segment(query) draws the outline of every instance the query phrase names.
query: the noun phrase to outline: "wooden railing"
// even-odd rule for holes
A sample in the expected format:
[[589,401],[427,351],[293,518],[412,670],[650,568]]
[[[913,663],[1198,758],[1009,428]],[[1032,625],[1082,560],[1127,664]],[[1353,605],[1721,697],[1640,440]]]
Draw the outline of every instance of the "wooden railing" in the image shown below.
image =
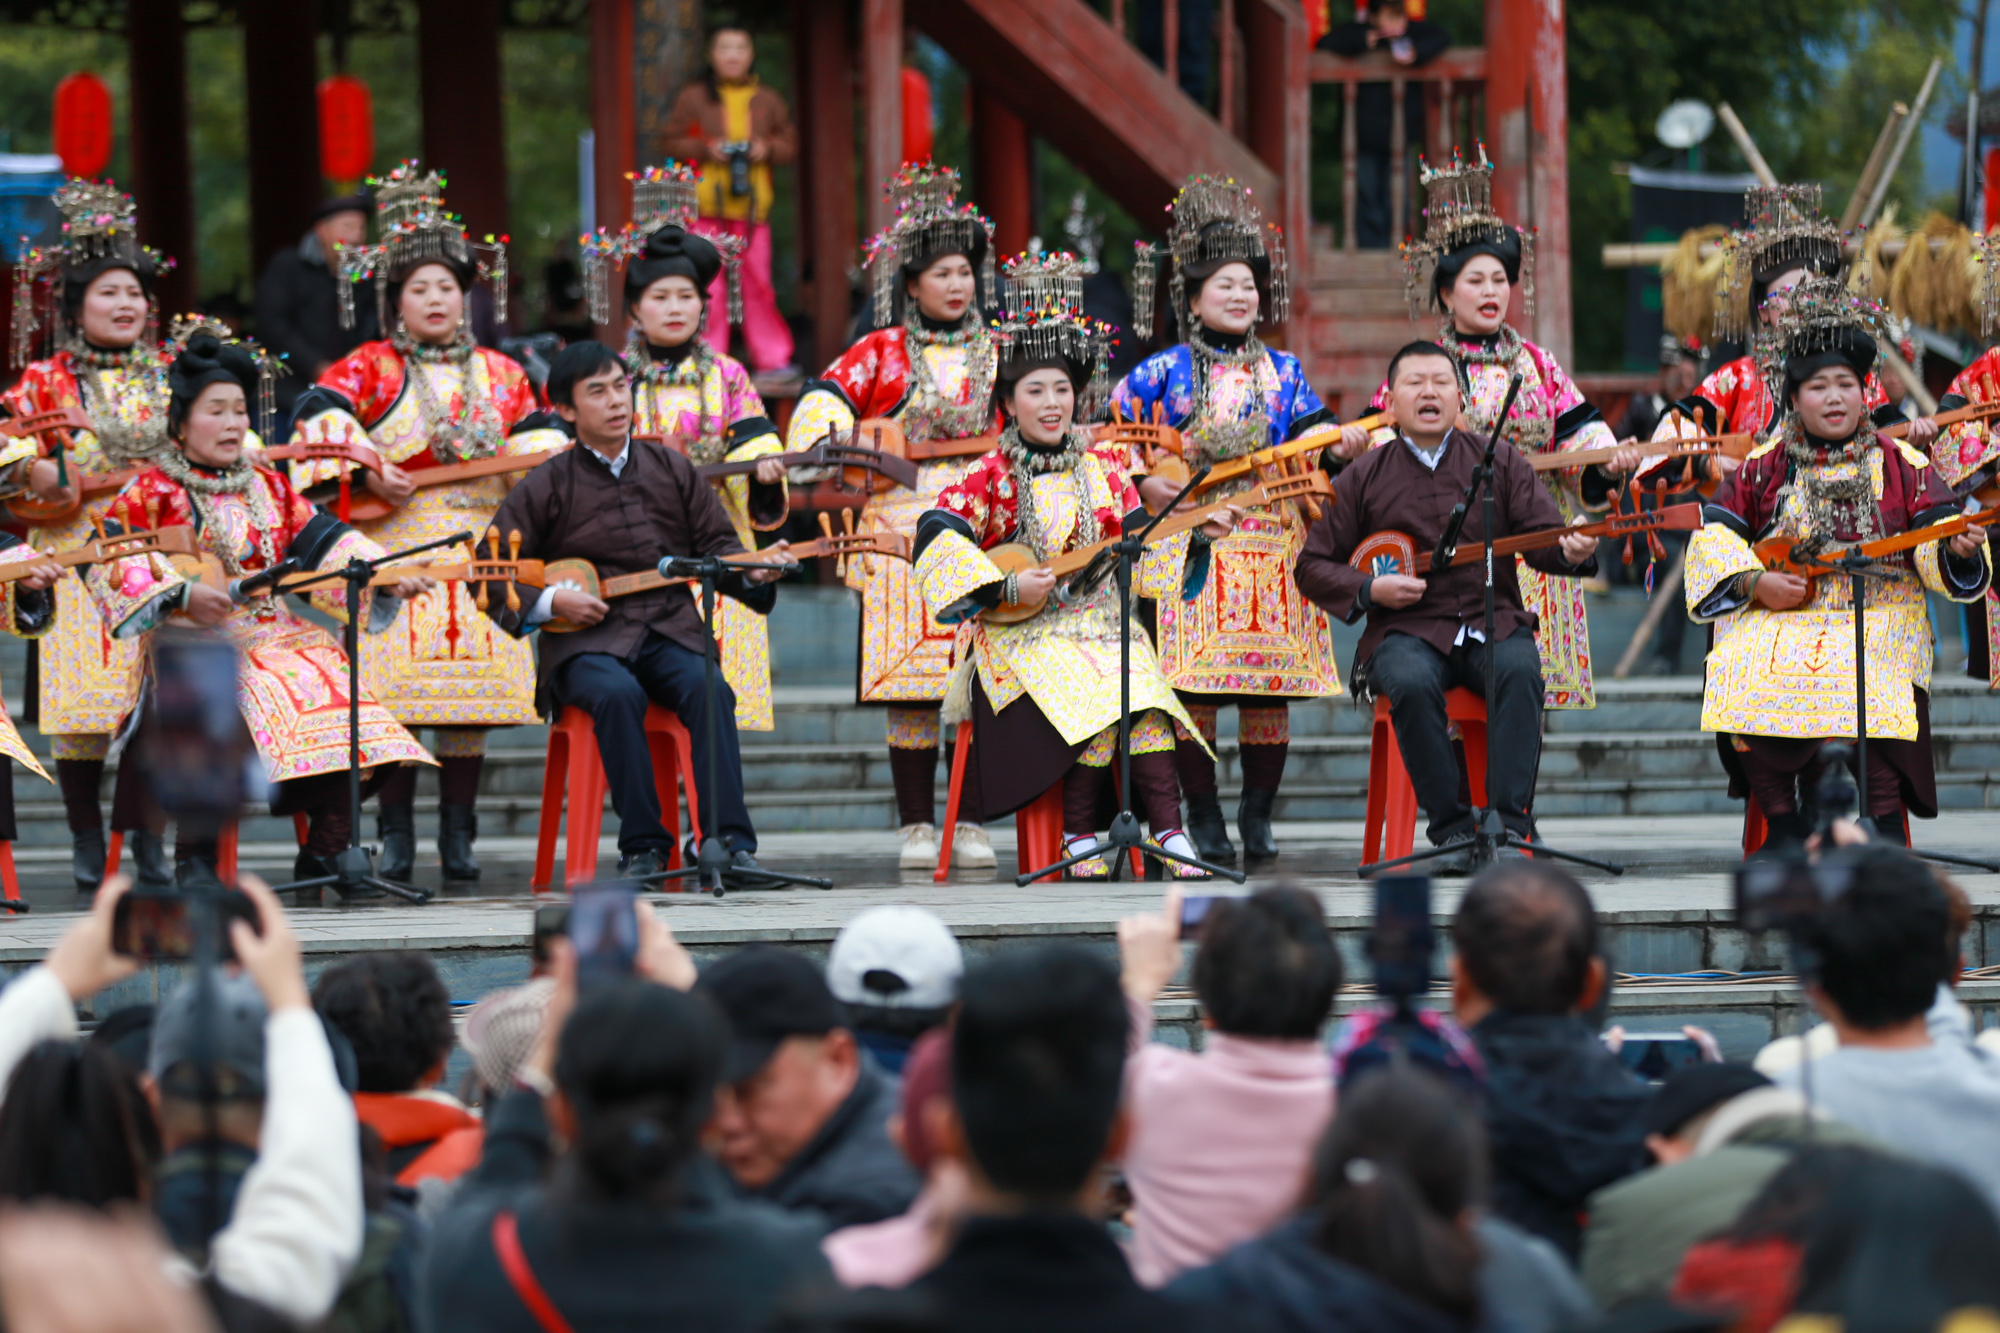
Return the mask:
[[[1239,0],[1219,0],[1215,7],[1215,38],[1217,77],[1211,94],[1214,114],[1226,131],[1237,136],[1243,133],[1245,114],[1242,80],[1246,76],[1243,32],[1238,20]],[[1178,86],[1180,63],[1179,0],[1159,0],[1162,33],[1161,66],[1168,80]],[[1136,37],[1128,23],[1127,0],[1089,0],[1106,18],[1115,31],[1136,46]],[[1242,0],[1242,4],[1259,5],[1282,10],[1291,0]]]
[[1349,60],[1316,50],[1310,57],[1310,77],[1313,82],[1343,84],[1341,247],[1349,253],[1357,249],[1358,90],[1362,84],[1387,82],[1391,87],[1391,162],[1397,166],[1390,173],[1392,235],[1411,235],[1421,231],[1421,206],[1410,170],[1406,88],[1414,81],[1425,89],[1427,141],[1418,147],[1433,163],[1447,158],[1455,146],[1468,150],[1484,136],[1486,57],[1484,48],[1453,48],[1426,64],[1413,69],[1395,64],[1384,51]]

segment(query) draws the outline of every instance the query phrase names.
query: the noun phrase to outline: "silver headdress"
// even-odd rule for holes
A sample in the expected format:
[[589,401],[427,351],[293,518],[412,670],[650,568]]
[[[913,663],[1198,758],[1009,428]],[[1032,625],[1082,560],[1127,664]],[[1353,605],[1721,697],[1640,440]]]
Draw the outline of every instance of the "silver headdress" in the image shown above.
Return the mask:
[[[1289,312],[1289,274],[1281,227],[1266,224],[1249,188],[1226,177],[1214,175],[1192,175],[1168,209],[1167,246],[1173,259],[1169,288],[1179,341],[1189,338],[1188,292],[1185,271],[1189,265],[1215,260],[1244,261],[1254,270],[1263,265],[1268,286],[1266,307],[1260,311],[1260,323],[1282,324]],[[1143,338],[1153,336],[1159,246],[1139,241],[1133,273],[1134,331]]]
[[867,245],[864,264],[870,274],[875,324],[886,327],[894,317],[896,294],[904,265],[926,255],[960,252],[974,259],[979,274],[980,300],[991,299],[994,292],[993,224],[973,205],[956,201],[962,180],[956,170],[929,161],[907,164],[884,184],[884,190],[892,202],[895,216]]
[[[9,362],[17,370],[34,358],[40,333],[56,328],[64,294],[64,271],[104,259],[124,260],[137,272],[155,275],[171,270],[174,261],[139,243],[136,228],[136,209],[131,196],[121,192],[112,184],[70,177],[51,197],[62,219],[60,238],[49,246],[25,249],[16,259]],[[148,328],[147,342],[157,340],[157,328]],[[156,306],[148,318],[157,320]]]
[[1754,343],[1759,369],[1777,402],[1785,402],[1785,368],[1790,361],[1823,353],[1849,353],[1872,365],[1880,342],[1891,339],[1888,314],[1880,304],[1849,291],[1840,277],[1813,274],[1791,289],[1784,311],[1773,334]]
[[[580,237],[583,278],[592,320],[599,325],[611,323],[615,306],[615,284],[630,262],[644,256],[648,239],[656,232],[671,225],[687,231],[698,214],[698,189],[702,175],[697,167],[670,159],[662,165],[626,175],[632,183],[632,221],[615,233],[602,228]],[[741,258],[747,243],[741,236],[702,236],[720,253],[728,279],[728,316],[732,325],[740,325],[744,317],[740,272]]]
[[1785,270],[1802,267],[1822,276],[1836,276],[1843,268],[1843,235],[1836,223],[1821,214],[1822,189],[1818,184],[1755,186],[1744,193],[1744,226],[1730,234],[1724,244],[1724,263],[1718,285],[1715,330],[1718,337],[1741,338],[1752,325],[1751,296],[1754,283],[1779,276]]
[[341,248],[337,251],[341,325],[350,328],[354,325],[354,284],[361,280],[373,279],[382,329],[391,328],[387,289],[393,276],[428,262],[442,262],[467,277],[486,279],[493,288],[497,320],[506,322],[509,287],[505,236],[472,242],[461,219],[444,207],[445,176],[440,172],[420,173],[415,159],[402,162],[386,176],[367,180],[377,208],[379,234],[376,243]]
[[1481,244],[1495,248],[1502,263],[1515,269],[1509,276],[1521,284],[1525,314],[1532,318],[1535,309],[1534,230],[1510,226],[1493,206],[1491,180],[1494,168],[1480,142],[1477,163],[1467,163],[1455,148],[1450,165],[1433,169],[1420,160],[1419,181],[1425,192],[1425,233],[1422,240],[1406,239],[1401,248],[1406,278],[1406,296],[1412,320],[1420,317],[1427,303],[1433,311],[1443,312],[1435,288],[1436,267],[1460,249]]
[[1003,315],[994,328],[1003,349],[1001,360],[1061,358],[1085,369],[1086,383],[1079,396],[1074,419],[1080,422],[1094,419],[1109,397],[1108,351],[1112,335],[1111,327],[1083,313],[1084,262],[1072,253],[1045,253],[1017,255],[1002,267]]

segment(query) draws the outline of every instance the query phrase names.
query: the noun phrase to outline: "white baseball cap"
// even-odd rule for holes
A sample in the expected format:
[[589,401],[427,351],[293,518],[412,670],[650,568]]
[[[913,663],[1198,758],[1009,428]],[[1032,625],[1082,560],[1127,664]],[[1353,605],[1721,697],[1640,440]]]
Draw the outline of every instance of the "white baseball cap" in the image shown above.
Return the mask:
[[844,1003],[906,1009],[940,1009],[955,1002],[964,965],[961,947],[947,926],[934,913],[914,905],[884,905],[866,909],[851,919],[839,932],[829,954],[826,977],[834,996]]

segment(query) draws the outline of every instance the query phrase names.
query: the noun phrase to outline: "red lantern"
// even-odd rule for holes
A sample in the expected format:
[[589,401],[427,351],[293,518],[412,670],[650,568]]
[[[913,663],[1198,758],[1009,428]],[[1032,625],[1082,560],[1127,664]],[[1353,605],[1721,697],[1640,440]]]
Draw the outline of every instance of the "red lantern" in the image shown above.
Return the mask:
[[322,174],[333,181],[355,181],[366,175],[372,164],[375,150],[373,128],[371,95],[366,84],[352,75],[343,73],[329,76],[317,88]]
[[114,137],[114,117],[112,97],[107,85],[93,72],[81,71],[67,76],[56,86],[53,102],[53,144],[67,175],[89,178],[98,177],[110,162]]
[[922,162],[931,159],[934,143],[931,92],[931,85],[927,76],[918,69],[906,66],[902,70],[902,161],[907,162]]

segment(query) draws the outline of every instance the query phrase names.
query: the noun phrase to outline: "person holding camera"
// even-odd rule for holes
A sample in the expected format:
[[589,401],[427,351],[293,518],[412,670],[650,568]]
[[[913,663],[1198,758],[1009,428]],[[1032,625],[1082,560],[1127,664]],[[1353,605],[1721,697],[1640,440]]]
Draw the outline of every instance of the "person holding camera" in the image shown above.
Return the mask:
[[1857,612],[1846,573],[1827,569],[1814,581],[1766,567],[1752,546],[1776,536],[1818,551],[1908,533],[1956,516],[1960,504],[1922,449],[1880,436],[1865,406],[1865,380],[1876,357],[1881,308],[1851,297],[1839,279],[1812,277],[1793,288],[1771,345],[1769,371],[1784,393],[1785,411],[1777,427],[1720,486],[1688,548],[1684,595],[1693,619],[1717,626],[1707,663],[1701,726],[1715,734],[1732,793],[1755,801],[1769,825],[1768,852],[1796,851],[1812,830],[1810,810],[1829,739],[1856,735],[1856,614],[1865,614],[1868,758],[1861,808],[1888,840],[1907,840],[1906,810],[1929,819],[1938,809],[1928,705],[1934,650],[1926,593],[1967,604],[1982,599],[1992,579],[1985,529],[1978,527],[1881,558],[1867,572],[1864,607]]
[[[749,361],[758,374],[790,370],[794,351],[792,332],[776,304],[769,219],[774,199],[772,166],[789,164],[797,157],[797,134],[782,96],[761,83],[754,71],[755,51],[751,34],[739,26],[718,27],[710,37],[708,69],[702,78],[682,88],[668,114],[662,146],[669,157],[702,164],[699,219],[691,226],[699,235],[738,237],[742,243],[742,327]],[[707,279],[707,341],[720,352],[729,350],[729,312],[719,275]]]
[[[245,453],[252,401],[270,370],[270,359],[246,343],[223,340],[209,324],[177,325],[170,345],[168,431],[177,447],[129,483],[110,508],[106,527],[129,532],[182,524],[193,528],[207,568],[184,574],[158,553],[126,557],[87,567],[83,576],[111,638],[149,643],[152,632],[174,621],[225,631],[239,647],[241,712],[270,782],[275,783],[274,814],[306,813],[309,829],[293,869],[296,880],[330,875],[332,858],[350,843],[349,667],[345,651],[327,630],[299,616],[269,583],[275,573],[339,567],[352,555],[379,557],[383,548],[304,499],[282,473],[252,463]],[[361,699],[360,767],[380,771],[384,765],[434,762],[414,737],[372,698]],[[141,764],[123,764],[113,807],[116,826],[159,832],[164,825],[141,791]],[[413,572],[374,591],[365,630],[378,635],[392,626],[406,601],[436,586],[430,578]],[[188,838],[184,828],[175,848],[181,878],[213,875],[217,846]],[[346,589],[336,580],[316,584],[308,596],[328,614],[345,615]],[[261,574],[265,585],[245,591],[239,585]]]

